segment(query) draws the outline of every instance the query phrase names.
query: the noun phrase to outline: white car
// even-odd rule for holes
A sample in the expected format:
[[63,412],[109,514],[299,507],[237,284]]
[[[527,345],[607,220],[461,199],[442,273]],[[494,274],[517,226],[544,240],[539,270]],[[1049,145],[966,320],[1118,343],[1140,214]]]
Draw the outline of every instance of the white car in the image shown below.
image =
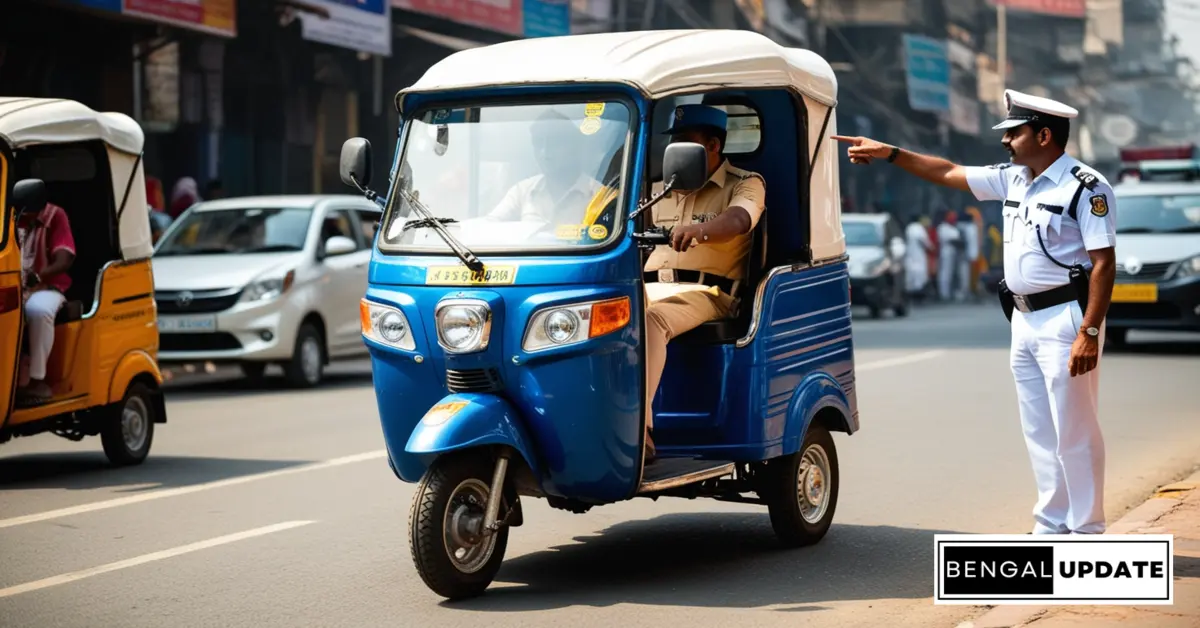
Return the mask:
[[239,363],[248,377],[260,377],[268,363],[280,363],[291,385],[307,388],[319,384],[329,360],[367,355],[360,331],[359,303],[366,290],[368,268],[375,230],[382,213],[376,204],[353,195],[282,196],[234,198],[198,203],[174,221],[158,242],[152,259],[160,335],[159,362],[163,364],[195,362]]

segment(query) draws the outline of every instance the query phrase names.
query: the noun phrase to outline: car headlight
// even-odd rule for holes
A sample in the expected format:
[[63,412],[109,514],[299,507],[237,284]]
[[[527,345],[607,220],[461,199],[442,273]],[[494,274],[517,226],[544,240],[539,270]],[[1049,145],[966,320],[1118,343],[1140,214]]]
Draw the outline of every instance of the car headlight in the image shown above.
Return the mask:
[[472,353],[486,349],[489,343],[492,319],[490,307],[482,301],[470,300],[451,300],[439,304],[435,312],[438,340],[439,344],[447,353],[458,354]]
[[1191,276],[1200,274],[1200,256],[1195,256],[1181,262],[1173,275],[1178,278]]
[[549,308],[535,314],[528,325],[523,342],[523,348],[527,353],[553,347],[570,345],[613,332],[627,325],[630,320],[630,301],[627,296],[616,299],[589,302]]
[[283,277],[257,280],[246,286],[242,293],[241,302],[252,302],[270,300],[278,297],[285,293],[293,284],[295,276],[295,270],[287,272]]
[[404,314],[397,308],[362,299],[360,303],[360,322],[363,336],[379,343],[405,350],[411,351],[415,350],[415,341],[409,324]]

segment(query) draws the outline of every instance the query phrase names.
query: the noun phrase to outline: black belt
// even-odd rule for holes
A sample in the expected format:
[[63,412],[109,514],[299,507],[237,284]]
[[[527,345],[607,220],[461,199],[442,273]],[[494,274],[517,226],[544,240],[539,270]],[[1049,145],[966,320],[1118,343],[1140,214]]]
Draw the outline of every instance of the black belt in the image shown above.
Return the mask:
[[1033,312],[1077,300],[1077,295],[1074,288],[1070,283],[1057,288],[1029,295],[1021,295],[1013,294],[1014,308],[1024,313]]
[[[662,269],[668,273],[673,273],[673,281],[680,283],[696,283],[716,287],[732,297],[734,280],[710,273],[703,273],[703,281],[699,271],[674,269]],[[644,275],[645,282],[662,282],[658,271],[646,271]]]

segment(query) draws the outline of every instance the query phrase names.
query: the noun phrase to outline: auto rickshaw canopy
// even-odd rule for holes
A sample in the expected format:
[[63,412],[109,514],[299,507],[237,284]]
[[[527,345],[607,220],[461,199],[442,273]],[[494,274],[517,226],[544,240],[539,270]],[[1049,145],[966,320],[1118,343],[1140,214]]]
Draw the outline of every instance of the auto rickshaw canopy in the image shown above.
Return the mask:
[[[144,133],[139,124],[129,116],[115,112],[98,112],[78,102],[70,100],[17,97],[0,98],[0,137],[13,152],[37,146],[81,144],[98,141],[105,144],[112,191],[112,207],[118,220],[118,233],[121,256],[125,260],[149,258],[153,250],[141,156],[144,144]],[[86,234],[75,234],[78,239]]]

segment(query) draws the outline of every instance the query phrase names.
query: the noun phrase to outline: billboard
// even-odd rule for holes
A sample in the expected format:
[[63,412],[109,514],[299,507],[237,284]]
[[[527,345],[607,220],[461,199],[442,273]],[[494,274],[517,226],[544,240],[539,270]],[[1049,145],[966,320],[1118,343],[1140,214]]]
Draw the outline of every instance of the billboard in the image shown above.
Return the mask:
[[327,10],[329,18],[306,12],[299,13],[302,23],[302,37],[307,40],[383,56],[390,56],[392,38],[391,7],[387,0],[306,0],[311,4]]
[[516,37],[539,37],[568,35],[577,30],[573,26],[573,11],[595,20],[597,10],[612,5],[606,0],[499,0],[391,0],[391,5],[395,8],[426,14],[474,27],[502,33]]
[[914,110],[932,112],[950,112],[950,65],[948,55],[948,47],[945,41],[906,33],[903,37],[904,56],[906,73],[906,81],[909,105]]
[[1008,10],[1021,11],[1052,16],[1071,18],[1085,18],[1087,14],[1087,0],[989,0],[993,6],[1005,6]]
[[225,37],[236,37],[236,0],[72,0],[73,4],[90,8],[108,11],[155,22],[159,22]]

